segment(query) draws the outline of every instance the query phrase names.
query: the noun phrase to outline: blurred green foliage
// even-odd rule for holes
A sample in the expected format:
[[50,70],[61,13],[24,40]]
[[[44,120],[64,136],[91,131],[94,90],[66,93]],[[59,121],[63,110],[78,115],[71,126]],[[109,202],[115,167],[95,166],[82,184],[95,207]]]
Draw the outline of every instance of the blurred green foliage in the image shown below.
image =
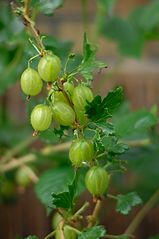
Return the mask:
[[[104,130],[109,134],[113,134],[114,130],[122,139],[117,148],[113,149],[113,136],[109,141],[103,141],[104,146],[111,148],[111,152],[118,154],[126,150],[124,141],[137,141],[150,142],[149,145],[138,145],[127,151],[125,155],[120,157],[121,160],[128,160],[128,166],[131,172],[133,179],[132,183],[127,182],[128,173],[124,176],[117,175],[114,180],[114,185],[116,185],[126,192],[132,190],[136,191],[143,196],[144,200],[148,198],[158,186],[159,174],[158,175],[159,136],[155,126],[158,124],[158,118],[155,111],[150,112],[146,109],[142,109],[135,112],[131,111],[126,101],[120,108],[113,113],[113,118],[114,128],[110,124],[106,125]],[[98,0],[98,16],[97,21],[99,34],[117,43],[120,55],[128,55],[132,57],[140,57],[147,42],[159,38],[159,2],[156,0],[151,1],[146,5],[135,8],[128,16],[124,18],[116,14],[114,10],[117,0]],[[0,28],[0,50],[2,57],[0,59],[0,95],[4,96],[7,89],[17,82],[23,69],[25,68],[30,57],[36,54],[35,50],[28,40],[29,34],[25,33],[23,24],[20,18],[12,14],[10,6],[5,3],[1,3]],[[45,156],[43,154],[35,152],[39,157],[39,161],[33,164],[40,166],[40,172],[44,165],[58,167],[41,173],[39,182],[36,186],[36,192],[39,198],[46,207],[52,207],[52,199],[51,195],[52,191],[59,193],[63,190],[67,190],[66,185],[66,181],[70,182],[73,177],[73,172],[67,159],[69,156],[64,153]],[[3,104],[0,110],[1,117],[0,124],[0,136],[1,152],[5,154],[5,150],[16,145],[31,134],[31,130],[28,126],[20,126],[13,123],[10,115],[6,114],[8,120],[3,120]],[[64,64],[73,46],[72,41],[63,41],[51,36],[47,36],[42,40],[47,49],[51,50],[61,58]],[[44,1],[39,1],[33,0],[32,4],[37,6],[37,10],[45,14],[50,15],[57,8],[63,4],[63,0],[51,1],[47,1],[47,5]],[[50,130],[41,134],[40,140],[48,144],[57,143],[60,136],[55,132]],[[84,39],[90,54],[85,54],[85,60],[84,70],[89,68],[89,57],[94,57],[94,53],[96,49],[90,49],[89,43]],[[77,56],[70,67],[74,67],[81,60],[81,56]],[[81,193],[84,189],[84,183],[81,179],[79,187]],[[85,234],[95,235],[92,227],[92,231],[86,231]],[[34,103],[34,100],[28,106],[28,114]],[[96,97],[95,100],[93,107],[98,107],[98,102]],[[102,122],[98,122],[98,126],[103,130],[103,126]],[[96,64],[100,65],[100,62],[93,61],[93,68]],[[23,154],[29,150],[25,149],[21,153]],[[120,97],[113,103],[117,104]],[[64,132],[60,128],[58,133]],[[100,135],[97,136],[101,144]],[[102,228],[98,232],[104,233]],[[87,238],[84,234],[81,238]],[[61,142],[65,142],[62,137]],[[90,79],[90,73],[87,77]],[[91,108],[88,108],[92,114]]]
[[115,5],[117,1],[102,0],[98,0],[98,20],[97,18],[98,24],[98,29],[99,33],[103,35],[104,37],[114,41],[117,44],[120,54],[125,55],[132,57],[141,57],[146,43],[151,40],[159,39],[159,13],[158,15],[159,9],[159,0],[151,0],[146,4],[136,7],[129,13],[127,17],[122,17],[118,15],[115,11]]

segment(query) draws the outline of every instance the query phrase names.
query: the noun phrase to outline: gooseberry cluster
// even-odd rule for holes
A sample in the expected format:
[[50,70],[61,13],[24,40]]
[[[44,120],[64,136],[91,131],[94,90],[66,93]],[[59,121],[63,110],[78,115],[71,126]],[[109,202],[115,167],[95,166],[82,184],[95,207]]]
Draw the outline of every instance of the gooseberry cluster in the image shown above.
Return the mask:
[[86,185],[90,193],[94,196],[100,196],[105,193],[107,189],[109,180],[109,176],[104,168],[96,165],[95,160],[95,152],[94,148],[93,141],[85,138],[82,133],[84,128],[87,124],[89,120],[86,114],[86,110],[85,108],[88,103],[92,101],[94,97],[91,89],[83,83],[78,83],[74,84],[73,80],[69,78],[65,77],[60,77],[61,65],[60,58],[47,50],[41,58],[38,64],[37,71],[29,66],[22,74],[21,79],[21,87],[23,92],[28,96],[34,96],[40,93],[42,89],[43,85],[43,81],[48,83],[51,86],[49,90],[47,100],[45,104],[39,104],[32,110],[30,120],[31,120],[31,124],[37,135],[38,131],[43,131],[48,129],[53,121],[62,126],[66,126],[70,127],[74,131],[78,131],[76,135],[76,139],[72,143],[70,147],[69,153],[69,157],[74,167],[78,168],[85,164],[91,167],[88,171],[86,175]]

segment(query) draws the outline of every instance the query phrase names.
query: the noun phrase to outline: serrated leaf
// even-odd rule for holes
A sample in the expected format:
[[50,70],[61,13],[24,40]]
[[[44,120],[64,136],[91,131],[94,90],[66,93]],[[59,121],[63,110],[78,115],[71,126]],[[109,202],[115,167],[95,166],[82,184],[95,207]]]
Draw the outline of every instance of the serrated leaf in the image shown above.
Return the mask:
[[106,97],[102,100],[101,96],[96,96],[93,100],[93,101],[87,104],[86,109],[86,113],[89,119],[90,119],[94,122],[100,122],[106,120],[106,119],[111,117],[112,112],[119,107],[123,99],[123,90],[121,87],[117,87],[117,88],[109,92],[108,93]]
[[128,150],[128,145],[123,143],[118,142],[118,138],[115,136],[107,136],[109,137],[104,137],[103,139],[103,143],[105,147],[105,149],[108,153],[113,155],[122,154],[127,150]]
[[86,113],[89,119],[90,119],[94,122],[102,121],[106,120],[106,119],[111,117],[111,115],[109,113],[107,108],[105,108],[105,106],[101,103],[103,102],[101,96],[96,96],[93,100],[93,101],[89,103],[89,101],[86,107]]
[[103,103],[106,108],[107,108],[109,113],[113,113],[113,111],[117,109],[119,107],[123,100],[123,89],[122,87],[118,87],[113,90],[109,91],[107,96],[104,98],[102,103]]
[[97,48],[94,46],[89,42],[87,37],[85,33],[84,35],[83,46],[83,59],[81,63],[78,68],[78,72],[83,75],[83,76],[87,81],[88,83],[93,78],[92,74],[94,70],[98,68],[102,68],[106,67],[106,64],[100,61],[96,60],[96,54]]
[[[65,167],[50,169],[46,171],[41,175],[38,183],[37,183],[35,188],[36,192],[37,195],[40,200],[46,207],[46,208],[51,207],[52,209],[52,195],[51,197],[52,192],[56,193],[57,194],[63,191],[67,190],[68,186],[68,182],[70,182],[73,178],[74,173],[72,168],[67,166],[68,167]],[[84,173],[83,170],[81,174],[80,172],[80,177],[77,189],[77,194],[80,195],[83,191],[85,188],[85,186],[83,176]]]
[[101,129],[103,133],[107,136],[115,134],[115,129],[113,124],[109,122],[102,121],[98,121],[94,124]]
[[90,228],[89,228],[82,232],[83,233],[79,235],[78,238],[79,239],[99,239],[103,237],[106,233],[106,231],[104,227],[102,226],[95,226]]
[[63,208],[68,210],[71,209],[72,211],[74,204],[74,199],[76,194],[77,184],[78,175],[76,173],[73,180],[69,185],[68,183],[68,189],[66,191],[58,193],[59,194],[53,193],[52,194],[52,199],[53,207],[56,208]]
[[116,211],[120,212],[122,214],[126,215],[130,212],[132,208],[140,204],[142,204],[142,200],[141,199],[137,194],[136,192],[132,192],[124,195],[121,194],[117,195],[117,204]]
[[93,141],[95,150],[97,154],[101,154],[101,153],[105,152],[105,147],[103,143],[103,134],[104,133],[100,132],[97,128],[95,134]]
[[47,207],[50,206],[51,208],[52,204],[52,199],[51,192],[58,193],[67,189],[67,182],[73,178],[73,172],[72,168],[68,167],[64,167],[62,168],[49,169],[49,170],[44,172],[40,177],[39,181],[37,184],[35,188],[36,189],[36,193],[41,202]]

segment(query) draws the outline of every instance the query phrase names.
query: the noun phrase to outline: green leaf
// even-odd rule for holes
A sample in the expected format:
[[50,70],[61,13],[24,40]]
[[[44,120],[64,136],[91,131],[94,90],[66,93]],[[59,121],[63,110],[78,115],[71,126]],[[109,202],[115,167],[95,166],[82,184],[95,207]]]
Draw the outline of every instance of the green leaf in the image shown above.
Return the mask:
[[95,123],[96,126],[101,129],[103,133],[107,136],[115,134],[115,129],[113,124],[109,122],[101,121],[99,121]]
[[116,42],[118,46],[119,51],[124,55],[129,55],[133,57],[140,57],[144,46],[145,38],[144,40],[144,35],[142,31],[137,28],[139,27],[137,27],[127,19],[123,19],[123,18],[115,16],[109,18],[105,18],[103,22],[100,27],[101,28],[101,32],[105,37],[110,39]]
[[140,10],[139,20],[138,25],[139,23],[140,29],[141,27],[144,31],[149,32],[153,29],[158,26],[159,22],[159,13],[158,15],[159,9],[159,2],[158,0],[154,0],[152,1],[148,4],[145,7],[144,5],[141,12]]
[[[57,194],[67,190],[68,188],[68,182],[69,182],[73,179],[74,175],[74,172],[72,168],[70,167],[62,167],[58,168],[50,169],[44,172],[40,177],[39,181],[35,187],[36,193],[41,202],[47,207],[45,208],[51,207],[52,209],[52,198],[51,194],[53,193]],[[80,195],[83,191],[85,188],[83,176],[84,172],[80,172],[80,177],[77,188],[77,194]]]
[[103,103],[106,108],[107,108],[109,113],[113,113],[113,111],[117,109],[119,107],[123,100],[123,88],[121,87],[117,87],[116,89],[109,91],[108,95],[104,98]]
[[140,204],[142,204],[142,200],[141,199],[137,194],[136,192],[132,192],[124,195],[121,194],[117,195],[117,204],[116,211],[120,212],[122,214],[126,215],[130,212],[132,208]]
[[106,231],[104,227],[102,226],[95,226],[90,228],[89,228],[82,232],[83,233],[79,235],[78,238],[79,239],[99,239],[103,237],[106,233]]
[[86,113],[89,119],[90,119],[94,122],[102,121],[106,120],[106,119],[111,117],[111,116],[108,111],[108,110],[103,103],[102,98],[101,100],[101,96],[96,96],[93,100],[93,101],[89,103],[89,101],[86,107]]
[[104,133],[100,132],[97,128],[95,134],[93,141],[96,154],[100,154],[104,152],[105,152],[105,147],[103,143],[103,134]]
[[155,235],[157,236],[153,236],[148,239],[159,239],[159,235]]
[[152,113],[144,109],[141,109],[141,110],[134,112],[132,112],[126,115],[120,115],[117,120],[117,117],[114,123],[115,127],[115,130],[117,134],[123,137],[126,136],[144,131],[151,128],[151,127],[156,125],[158,121],[157,117]]
[[57,9],[63,5],[64,1],[65,0],[46,0],[48,1],[44,0],[32,0],[32,5],[39,9],[39,11],[40,11],[46,15],[52,15],[56,9]]
[[104,137],[103,139],[103,143],[105,147],[105,149],[109,154],[113,155],[122,154],[127,150],[128,150],[128,145],[123,143],[118,142],[118,138],[115,136],[111,136],[107,137]]
[[40,177],[40,179],[36,186],[36,193],[41,202],[47,207],[49,206],[52,207],[52,195],[51,197],[52,192],[57,193],[59,193],[67,189],[67,182],[73,178],[73,172],[72,168],[68,167],[60,167],[62,168],[49,169],[49,170],[44,172]]
[[102,122],[108,118],[110,118],[113,111],[119,107],[123,99],[123,90],[121,87],[117,87],[117,88],[109,92],[107,96],[106,96],[102,101],[101,96],[96,96],[91,103],[88,102],[88,104],[86,107],[86,113],[89,119],[90,119],[94,122]]
[[52,194],[52,199],[53,207],[56,208],[63,208],[68,210],[70,209],[72,210],[74,205],[74,201],[76,193],[77,186],[77,182],[78,176],[76,173],[73,180],[69,185],[68,183],[68,189],[66,191],[58,193],[59,194],[53,193]]
[[95,46],[91,45],[87,38],[86,34],[84,34],[83,49],[83,59],[81,63],[78,68],[78,72],[83,75],[83,76],[86,80],[88,83],[93,78],[92,74],[94,70],[96,70],[98,68],[102,68],[106,67],[106,64],[97,60],[96,59],[96,54],[97,48]]

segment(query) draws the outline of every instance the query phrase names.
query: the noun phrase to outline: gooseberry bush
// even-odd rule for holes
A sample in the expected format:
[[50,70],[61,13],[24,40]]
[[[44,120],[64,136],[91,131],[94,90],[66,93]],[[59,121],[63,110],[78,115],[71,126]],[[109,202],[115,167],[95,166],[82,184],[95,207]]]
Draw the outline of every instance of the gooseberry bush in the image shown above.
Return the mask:
[[[68,139],[67,147],[69,146],[68,158],[70,167],[62,169],[55,168],[46,173],[39,180],[34,177],[36,182],[36,191],[38,196],[42,202],[47,208],[49,214],[53,209],[55,212],[53,219],[53,230],[44,238],[69,239],[87,239],[110,238],[127,239],[133,237],[133,230],[127,230],[120,235],[110,235],[104,227],[100,224],[99,213],[106,198],[116,201],[116,211],[122,214],[126,215],[130,212],[132,208],[142,203],[141,199],[136,192],[130,192],[126,194],[111,195],[111,179],[114,175],[114,172],[124,172],[126,169],[126,160],[121,160],[120,155],[124,154],[129,148],[127,144],[123,142],[114,125],[112,120],[113,114],[120,106],[124,98],[124,93],[122,87],[117,87],[105,93],[105,98],[94,94],[92,85],[94,78],[94,71],[106,70],[107,66],[106,64],[96,59],[96,54],[97,48],[89,41],[86,33],[84,33],[82,59],[74,66],[73,62],[76,62],[76,55],[70,52],[65,63],[60,57],[60,52],[55,52],[48,49],[44,42],[44,36],[41,36],[32,19],[32,13],[34,8],[38,7],[42,13],[50,14],[55,7],[53,1],[49,1],[50,4],[44,1],[33,1],[25,0],[16,2],[18,3],[13,7],[14,12],[20,16],[30,35],[30,40],[32,47],[36,49],[36,55],[32,55],[30,59],[26,63],[26,67],[21,75],[20,83],[22,92],[26,95],[26,100],[32,101],[35,96],[42,95],[41,92],[45,93],[45,99],[41,102],[33,107],[30,114],[30,122],[33,129],[33,136],[37,137],[48,131],[58,135],[62,138]],[[25,165],[16,171],[16,183],[24,187],[27,186],[34,175],[31,169]],[[92,197],[91,202],[86,201],[79,209],[77,203],[81,195],[86,189]],[[52,184],[51,188],[43,194],[43,189],[47,187],[47,178]],[[28,236],[27,239],[39,239],[35,236]],[[55,1],[56,7],[60,6],[60,1]],[[90,213],[91,204],[93,204],[94,210]]]

